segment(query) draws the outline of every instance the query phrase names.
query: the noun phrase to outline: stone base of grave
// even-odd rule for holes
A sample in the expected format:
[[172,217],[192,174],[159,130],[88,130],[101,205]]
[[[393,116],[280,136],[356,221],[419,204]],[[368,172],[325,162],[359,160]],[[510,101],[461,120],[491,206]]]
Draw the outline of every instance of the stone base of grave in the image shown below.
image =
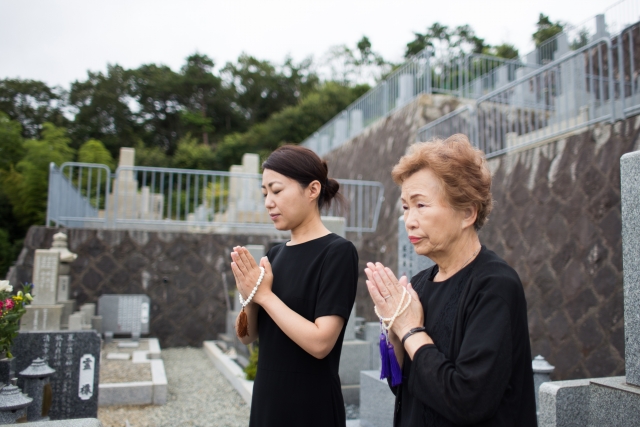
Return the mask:
[[585,379],[579,380],[551,382],[543,383],[540,388],[539,427],[568,427],[572,426],[589,427],[628,427],[637,426],[640,419],[640,388],[626,383],[625,377],[611,377],[607,378]]
[[363,427],[387,427],[393,425],[393,417],[395,397],[391,391],[386,380],[379,380],[380,372],[377,370],[363,371],[360,374],[360,425]]
[[92,418],[84,418],[82,419],[75,419],[52,421],[47,421],[31,422],[15,424],[10,424],[7,426],[24,427],[103,427],[102,423],[98,419]]
[[61,329],[67,329],[69,322],[69,316],[74,313],[75,307],[75,300],[67,300],[65,301],[58,301],[58,305],[59,304],[63,306],[60,323]]
[[[115,340],[104,348],[102,357],[103,363],[101,369],[106,369],[106,363],[121,365],[122,371],[134,373],[143,369],[150,372],[150,380],[136,381],[121,381],[113,382],[114,380],[101,377],[101,382],[99,386],[99,406],[130,405],[144,405],[148,404],[163,405],[167,402],[167,380],[163,362],[160,356],[160,348],[158,340],[154,338],[142,339],[137,343],[127,340]],[[113,354],[126,357],[119,359],[112,359]]]
[[344,341],[342,349],[339,367],[339,372],[343,393],[344,400],[346,404],[358,405],[360,396],[359,390],[360,382],[360,372],[364,370],[368,370],[372,368],[371,357],[371,344],[367,341],[353,339],[355,340]]
[[63,304],[49,305],[35,305],[33,304],[26,307],[26,312],[22,317],[20,323],[20,331],[25,332],[51,331],[61,330],[61,320],[63,309]]

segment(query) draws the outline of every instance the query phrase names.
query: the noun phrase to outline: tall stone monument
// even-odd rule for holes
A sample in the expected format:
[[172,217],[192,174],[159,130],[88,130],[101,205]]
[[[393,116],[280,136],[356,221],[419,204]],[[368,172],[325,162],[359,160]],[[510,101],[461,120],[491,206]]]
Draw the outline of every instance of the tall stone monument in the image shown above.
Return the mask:
[[640,425],[640,150],[621,156],[621,197],[625,334],[625,362],[626,376],[542,383],[540,388],[539,397],[540,406],[539,425],[543,427],[566,427],[570,426],[605,427],[628,427]]
[[69,317],[75,310],[75,300],[70,298],[70,264],[77,258],[77,254],[70,252],[68,248],[68,239],[66,234],[60,232],[53,235],[53,243],[51,249],[53,251],[58,251],[60,255],[59,269],[58,274],[57,298],[57,303],[63,306],[61,321],[61,329],[65,329],[68,327]]
[[34,299],[32,304],[26,307],[26,312],[21,319],[20,326],[20,331],[47,331],[60,330],[63,307],[63,305],[58,303],[57,295],[60,261],[60,252],[56,250],[44,249],[37,249],[35,253],[33,273],[34,292]]

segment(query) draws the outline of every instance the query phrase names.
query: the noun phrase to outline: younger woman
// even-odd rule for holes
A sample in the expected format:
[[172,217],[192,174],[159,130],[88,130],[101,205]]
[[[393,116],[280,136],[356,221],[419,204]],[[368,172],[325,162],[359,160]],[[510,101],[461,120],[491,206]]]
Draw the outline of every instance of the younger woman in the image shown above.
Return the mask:
[[[338,369],[345,328],[355,299],[357,281],[358,255],[352,243],[330,232],[321,222],[320,209],[338,196],[339,182],[327,177],[328,165],[310,150],[297,146],[283,146],[272,153],[263,165],[262,189],[266,208],[277,230],[291,230],[291,241],[272,248],[258,266],[245,248],[235,246],[231,265],[240,294],[246,301],[260,280],[257,291],[238,317],[236,329],[241,341],[247,345],[259,338],[260,348],[258,367],[254,385],[250,421],[250,427],[296,426],[343,427],[346,423]],[[261,280],[261,267],[265,271]]]

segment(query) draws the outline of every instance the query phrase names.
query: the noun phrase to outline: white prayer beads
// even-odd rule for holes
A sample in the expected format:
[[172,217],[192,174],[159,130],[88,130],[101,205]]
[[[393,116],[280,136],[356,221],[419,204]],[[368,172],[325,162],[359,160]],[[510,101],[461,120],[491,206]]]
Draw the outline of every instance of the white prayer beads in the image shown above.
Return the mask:
[[241,294],[239,293],[238,292],[239,301],[244,309],[251,301],[255,295],[264,277],[265,273],[265,268],[261,266],[259,267],[261,271],[261,272],[256,284],[252,291],[246,300],[243,299]]

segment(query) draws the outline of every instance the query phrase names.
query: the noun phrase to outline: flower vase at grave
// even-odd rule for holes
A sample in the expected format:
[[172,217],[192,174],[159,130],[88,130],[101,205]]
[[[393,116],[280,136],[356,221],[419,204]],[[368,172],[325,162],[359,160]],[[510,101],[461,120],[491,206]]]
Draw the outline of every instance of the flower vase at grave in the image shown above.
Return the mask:
[[6,352],[0,352],[0,384],[10,384],[11,376],[11,364],[12,358],[7,358]]

